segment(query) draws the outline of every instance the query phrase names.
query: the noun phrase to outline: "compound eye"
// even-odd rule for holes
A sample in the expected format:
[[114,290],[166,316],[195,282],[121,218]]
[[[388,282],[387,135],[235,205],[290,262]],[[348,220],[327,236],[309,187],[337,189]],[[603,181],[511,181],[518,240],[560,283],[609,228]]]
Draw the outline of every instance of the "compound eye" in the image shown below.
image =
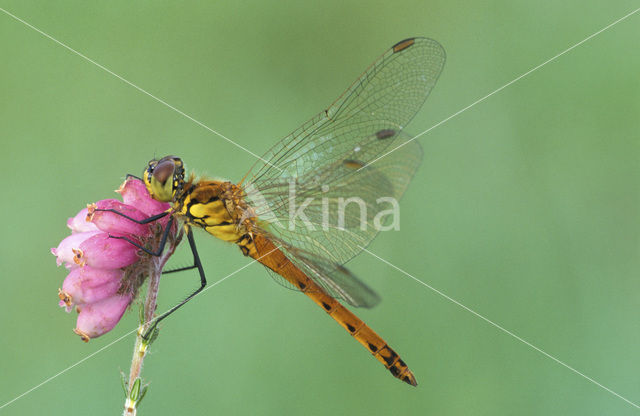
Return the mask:
[[149,161],[147,166],[143,171],[143,176],[145,183],[149,184],[148,183],[151,179],[151,177],[154,171],[155,167],[158,163],[158,161],[154,159],[150,161]]
[[172,201],[174,194],[174,175],[176,168],[174,161],[170,158],[164,158],[159,161],[151,161],[144,174],[144,182],[151,196],[156,200],[163,202],[168,202]]
[[165,160],[158,163],[155,168],[151,167],[153,179],[164,187],[168,180],[173,180],[173,176],[175,169],[175,163],[171,160]]

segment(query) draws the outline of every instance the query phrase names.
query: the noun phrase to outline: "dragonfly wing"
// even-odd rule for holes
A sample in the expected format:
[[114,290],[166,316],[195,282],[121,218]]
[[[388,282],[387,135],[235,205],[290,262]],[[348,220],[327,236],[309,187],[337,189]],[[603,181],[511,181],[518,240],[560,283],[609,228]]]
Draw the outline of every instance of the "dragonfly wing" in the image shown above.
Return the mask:
[[[299,268],[331,294],[357,306],[371,306],[379,301],[376,294],[341,266],[362,250],[393,217],[383,215],[397,208],[397,203],[421,162],[422,152],[420,145],[403,131],[429,95],[441,72],[445,61],[445,51],[435,40],[423,38],[412,38],[398,43],[376,60],[362,76],[329,107],[278,143],[261,159],[269,161],[249,173],[243,187],[253,217],[257,217],[259,227],[276,239]],[[396,148],[398,149],[372,164],[368,164]]]
[[399,131],[395,143],[405,145],[370,166],[363,167],[365,163],[357,159],[353,151],[343,155],[342,161],[326,166],[319,167],[316,171],[300,177],[294,185],[287,178],[271,182],[268,187],[262,184],[261,188],[255,189],[249,184],[245,189],[255,215],[259,218],[260,226],[276,237],[292,246],[317,255],[343,265],[369,244],[382,228],[390,229],[389,221],[399,221],[397,201],[401,198],[422,160],[422,149],[417,141],[409,141],[411,137]]
[[300,177],[320,164],[324,165],[338,161],[343,155],[363,141],[377,140],[381,143],[374,147],[380,151],[391,146],[394,141],[390,132],[402,130],[416,114],[430,93],[440,74],[445,62],[445,51],[437,41],[426,38],[415,38],[402,41],[392,47],[377,60],[329,107],[277,143],[261,159],[269,161],[248,175],[251,181],[266,183],[278,177]]

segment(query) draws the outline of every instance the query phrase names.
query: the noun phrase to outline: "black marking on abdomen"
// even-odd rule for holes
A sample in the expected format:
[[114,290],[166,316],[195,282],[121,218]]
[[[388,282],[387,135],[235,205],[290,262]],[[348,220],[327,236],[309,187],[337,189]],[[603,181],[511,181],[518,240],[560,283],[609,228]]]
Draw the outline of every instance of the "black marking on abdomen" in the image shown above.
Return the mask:
[[331,310],[331,306],[328,304],[324,302],[322,302],[323,309],[324,308],[326,311],[330,311]]
[[245,245],[253,242],[252,236],[248,233],[245,233],[239,238],[235,241],[236,244],[241,245]]
[[[384,359],[388,366],[390,366],[395,362],[398,357],[397,353],[390,348],[386,344],[382,349],[380,354],[383,359]],[[387,356],[381,352],[385,350],[384,349],[388,350],[390,354]]]
[[375,353],[378,350],[376,346],[370,343],[368,343],[368,346],[371,351]]
[[355,332],[355,327],[350,324],[347,324],[347,328],[351,333]]

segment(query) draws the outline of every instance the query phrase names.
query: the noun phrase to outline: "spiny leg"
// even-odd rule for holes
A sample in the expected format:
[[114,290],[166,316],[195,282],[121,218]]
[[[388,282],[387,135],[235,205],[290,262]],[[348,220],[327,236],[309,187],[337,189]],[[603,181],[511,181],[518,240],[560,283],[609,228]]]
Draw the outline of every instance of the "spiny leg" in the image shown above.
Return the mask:
[[200,276],[200,287],[195,290],[195,291],[182,301],[161,315],[156,318],[150,328],[143,334],[142,338],[146,340],[148,339],[155,329],[158,323],[174,312],[189,301],[196,295],[203,290],[207,283],[206,278],[196,247],[191,227],[185,226],[187,229],[187,236],[194,259],[194,267],[197,268]]
[[167,270],[162,271],[162,274],[167,274],[174,273],[191,270],[198,267],[197,266],[197,265],[194,257],[194,264],[189,266],[185,266],[176,268],[175,269]]
[[132,240],[127,237],[121,236],[115,236],[109,235],[109,238],[125,240],[136,247],[151,255],[156,257],[161,255],[165,247],[168,237],[170,231],[173,225],[174,217],[170,217],[164,230],[162,236],[159,246],[155,252],[148,249],[144,247],[138,243]]
[[153,216],[146,218],[142,220],[137,220],[113,208],[107,209],[95,209],[95,211],[106,212],[111,212],[127,219],[138,224],[144,225],[157,220],[166,216],[170,214],[169,210]]
[[180,272],[184,271],[191,270],[197,267],[197,266],[195,263],[194,265],[182,267],[170,270],[166,270],[161,273],[163,274],[167,274]]
[[[156,252],[153,252],[134,241],[126,237],[120,236],[113,236],[109,235],[110,238],[121,239],[126,241],[147,253],[153,256],[160,256],[162,253],[166,244],[167,240],[174,218],[171,216],[163,232],[160,244]],[[141,220],[137,220],[115,209],[109,208],[111,209],[97,209],[94,211],[110,212],[120,216],[138,224],[144,225],[162,218],[170,214],[170,210],[163,212]],[[127,178],[132,177],[136,177],[132,175],[127,175]]]
[[[170,315],[204,289],[207,284],[207,279],[204,273],[194,238],[193,237],[193,232],[189,226],[185,225],[187,232],[187,238],[189,241],[189,246],[193,255],[193,266],[189,266],[167,271],[166,273],[173,273],[197,268],[200,275],[200,287],[182,301],[155,319],[153,323],[141,337],[145,339],[149,339],[149,337],[157,327],[159,322]],[[126,237],[109,235],[109,238],[124,240],[147,253],[153,256],[160,256],[164,250],[170,230],[173,225],[174,217],[170,217],[164,230],[157,250],[154,252]],[[126,215],[114,209],[101,209],[98,211],[108,211],[121,216],[139,224],[146,224],[159,219],[169,214],[167,211],[142,220],[137,220]]]
[[[194,259],[194,265],[167,271],[169,273],[193,269],[197,267],[201,280],[201,284],[199,288],[182,301],[163,314],[156,318],[151,327],[141,336],[145,339],[148,339],[157,326],[157,324],[186,303],[203,290],[206,285],[206,277],[197,251],[191,227],[185,226],[187,230],[187,236]],[[158,256],[162,254],[167,241],[168,235],[173,224],[174,218],[172,215],[169,219],[164,231],[158,248],[155,253],[142,246],[138,243],[126,237],[120,236],[109,236],[110,238],[123,239],[136,247],[153,256]],[[146,224],[161,218],[169,214],[169,210],[143,220],[136,220],[114,209],[100,209],[100,211],[108,211],[121,216],[139,224]]]

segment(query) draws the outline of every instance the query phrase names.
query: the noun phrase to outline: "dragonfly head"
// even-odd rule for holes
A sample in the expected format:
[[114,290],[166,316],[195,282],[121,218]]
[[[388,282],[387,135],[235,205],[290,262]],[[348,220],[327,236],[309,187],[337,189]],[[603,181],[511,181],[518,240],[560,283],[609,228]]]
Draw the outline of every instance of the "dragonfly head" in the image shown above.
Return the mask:
[[151,196],[155,199],[162,202],[172,202],[182,189],[184,184],[184,165],[180,158],[173,156],[166,156],[159,160],[151,160],[143,173],[143,180]]

